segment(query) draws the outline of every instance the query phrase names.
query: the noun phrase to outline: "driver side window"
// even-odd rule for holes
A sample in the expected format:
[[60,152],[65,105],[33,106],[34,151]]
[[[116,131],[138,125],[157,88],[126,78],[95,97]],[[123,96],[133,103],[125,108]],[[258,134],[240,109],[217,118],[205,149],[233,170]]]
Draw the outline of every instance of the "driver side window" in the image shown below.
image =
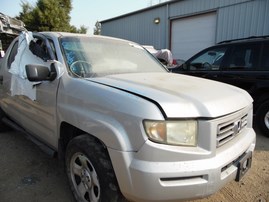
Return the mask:
[[208,50],[205,52],[204,52],[190,62],[190,70],[219,70],[227,49],[228,48],[222,47],[221,48],[217,48]]

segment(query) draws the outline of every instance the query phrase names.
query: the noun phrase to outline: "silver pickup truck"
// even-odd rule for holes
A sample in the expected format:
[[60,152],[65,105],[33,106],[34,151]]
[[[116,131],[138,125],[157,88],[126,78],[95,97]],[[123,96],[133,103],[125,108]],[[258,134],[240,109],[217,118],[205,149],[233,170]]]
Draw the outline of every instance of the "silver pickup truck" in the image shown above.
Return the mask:
[[44,149],[63,160],[71,187],[77,201],[176,201],[195,198],[200,198],[213,194],[232,180],[239,181],[251,166],[252,154],[254,150],[256,138],[252,125],[252,98],[243,90],[226,84],[194,77],[169,73],[155,58],[142,47],[134,42],[99,36],[91,36],[66,33],[53,33],[49,32],[39,33],[24,32],[13,41],[1,62],[0,71],[0,104],[1,130],[5,129],[4,124],[19,129],[27,134]]

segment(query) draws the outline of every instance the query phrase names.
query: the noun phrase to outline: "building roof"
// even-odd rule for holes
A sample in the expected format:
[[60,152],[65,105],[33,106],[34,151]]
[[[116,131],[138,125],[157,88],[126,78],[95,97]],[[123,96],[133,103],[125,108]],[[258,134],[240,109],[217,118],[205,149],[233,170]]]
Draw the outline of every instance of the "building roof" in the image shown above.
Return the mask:
[[164,6],[165,5],[169,5],[175,2],[183,1],[185,0],[172,0],[168,1],[158,4],[151,6],[135,11],[128,13],[118,16],[108,19],[100,21],[101,24],[104,23],[118,19],[132,15],[144,12],[150,10],[160,7]]

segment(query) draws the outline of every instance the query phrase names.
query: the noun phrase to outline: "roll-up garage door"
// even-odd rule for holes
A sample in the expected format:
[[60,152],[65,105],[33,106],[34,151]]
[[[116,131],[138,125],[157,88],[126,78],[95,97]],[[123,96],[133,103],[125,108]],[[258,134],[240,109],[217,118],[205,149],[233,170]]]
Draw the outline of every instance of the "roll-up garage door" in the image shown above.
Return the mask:
[[181,59],[186,60],[192,56],[199,51],[210,46],[215,44],[216,20],[216,13],[215,12],[211,13],[203,14],[190,17],[183,18],[172,21],[171,30],[171,50],[175,59]]

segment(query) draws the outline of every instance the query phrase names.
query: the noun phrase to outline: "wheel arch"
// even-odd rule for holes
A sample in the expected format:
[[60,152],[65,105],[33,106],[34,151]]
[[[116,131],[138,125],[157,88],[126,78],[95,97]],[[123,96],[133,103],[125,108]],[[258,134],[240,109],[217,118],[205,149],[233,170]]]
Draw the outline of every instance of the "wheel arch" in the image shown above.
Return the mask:
[[58,145],[58,156],[61,160],[62,159],[64,158],[66,149],[68,144],[72,139],[81,135],[86,134],[92,137],[101,144],[105,147],[114,148],[122,150],[128,150],[129,147],[130,149],[130,144],[129,139],[125,139],[127,138],[127,134],[124,133],[124,131],[120,131],[115,129],[116,126],[112,126],[112,124],[107,123],[107,126],[104,122],[102,125],[96,126],[98,124],[91,124],[95,126],[91,126],[93,127],[82,125],[76,126],[65,121],[61,123],[60,127]]
[[66,149],[70,141],[76,137],[80,136],[81,135],[86,134],[92,137],[101,144],[105,146],[105,144],[99,139],[93,135],[86,132],[66,122],[62,122],[60,128],[60,135],[58,143],[58,157],[63,160],[65,157],[65,155]]
[[254,113],[258,110],[259,106],[263,103],[269,101],[269,94],[264,92],[269,92],[269,88],[262,88],[260,89],[254,93],[253,92],[252,96],[254,100]]

